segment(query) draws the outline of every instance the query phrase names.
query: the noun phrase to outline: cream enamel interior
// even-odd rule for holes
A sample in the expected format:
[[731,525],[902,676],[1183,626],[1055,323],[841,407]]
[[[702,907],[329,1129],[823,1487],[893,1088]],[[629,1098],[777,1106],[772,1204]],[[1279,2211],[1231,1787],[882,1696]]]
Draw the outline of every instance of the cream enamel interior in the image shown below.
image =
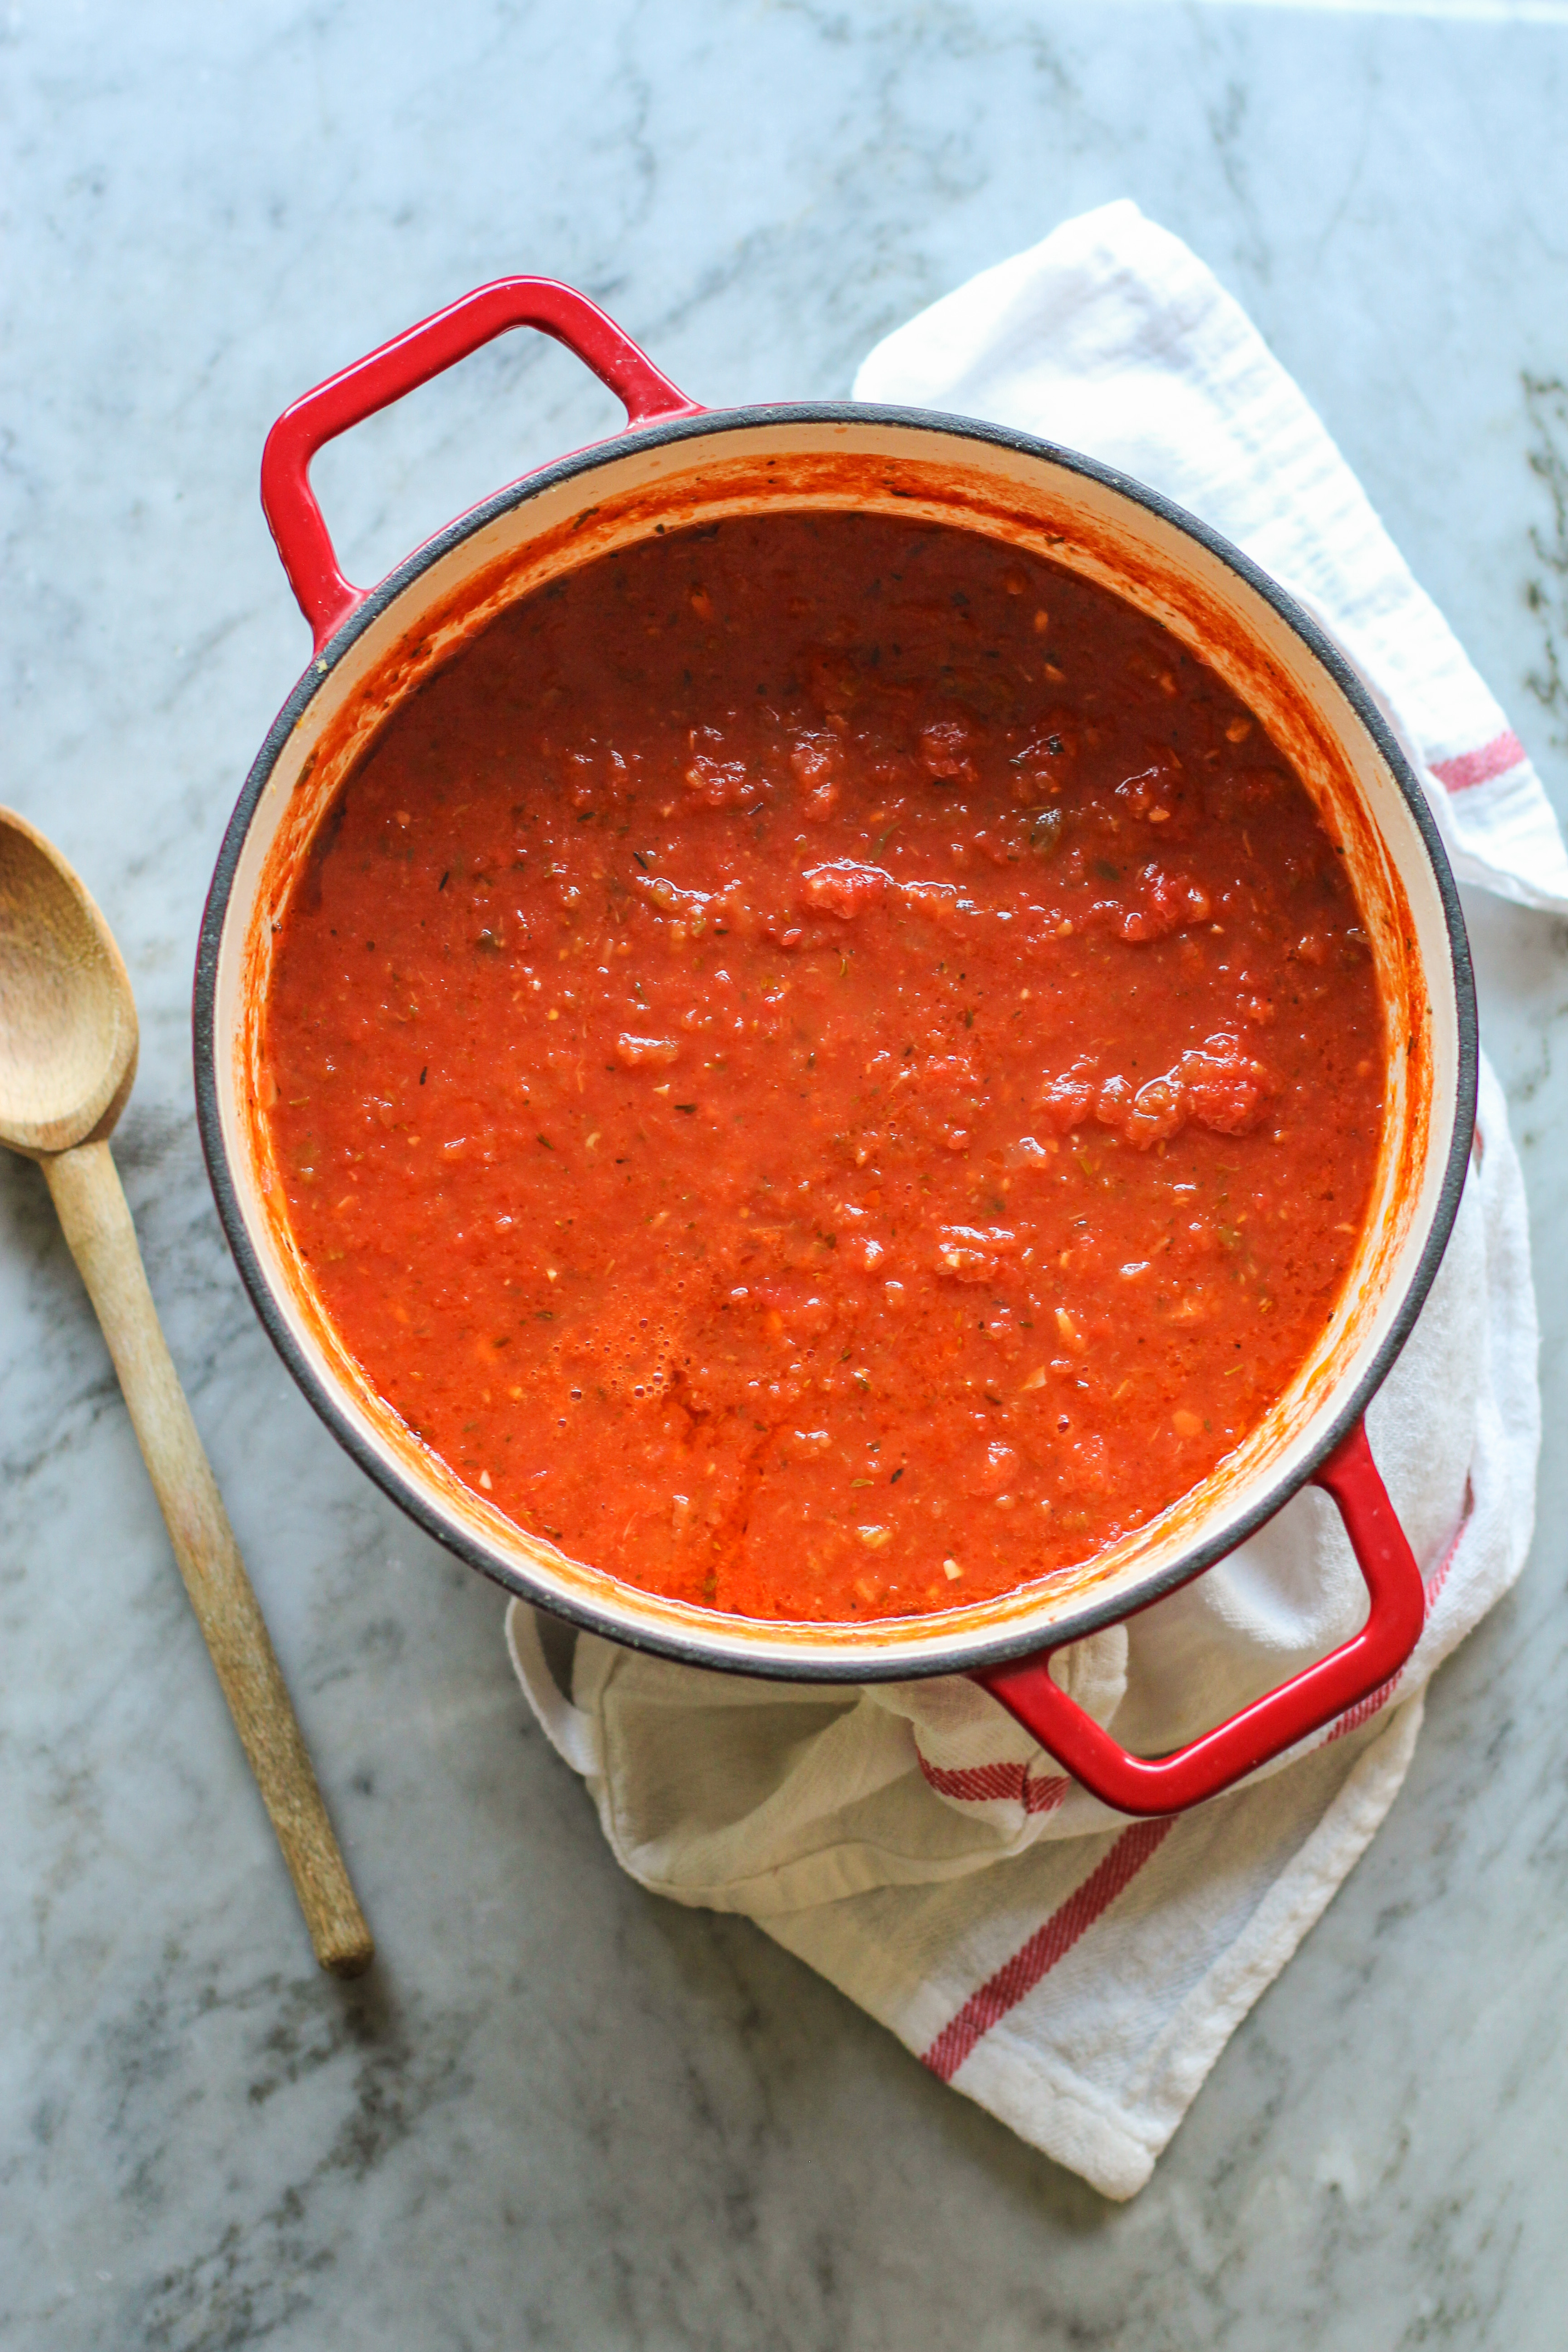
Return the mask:
[[[224,921],[216,972],[215,1026],[218,1122],[240,1213],[264,1278],[299,1351],[367,1449],[502,1580],[545,1604],[590,1614],[606,1632],[731,1666],[786,1673],[952,1670],[1025,1632],[1047,1642],[1089,1605],[1131,1610],[1195,1542],[1240,1525],[1263,1496],[1300,1477],[1329,1419],[1380,1349],[1411,1284],[1440,1204],[1460,1067],[1459,1016],[1444,907],[1426,845],[1394,778],[1337,681],[1272,605],[1199,540],[1115,488],[1037,455],[915,423],[802,418],[710,426],[691,437],[608,444],[594,466],[521,496],[422,568],[330,667],[274,763],[243,842]],[[1225,676],[1292,758],[1347,853],[1388,1013],[1390,1072],[1375,1204],[1332,1326],[1296,1381],[1243,1446],[1163,1517],[1077,1569],[983,1605],[874,1625],[824,1626],[754,1622],[654,1598],[520,1531],[430,1455],[371,1388],[325,1318],[293,1249],[257,1107],[262,1080],[260,1013],[275,919],[304,848],[335,787],[388,709],[500,608],[563,570],[650,532],[771,505],[866,508],[938,520],[1027,546],[1103,583],[1152,613]]]

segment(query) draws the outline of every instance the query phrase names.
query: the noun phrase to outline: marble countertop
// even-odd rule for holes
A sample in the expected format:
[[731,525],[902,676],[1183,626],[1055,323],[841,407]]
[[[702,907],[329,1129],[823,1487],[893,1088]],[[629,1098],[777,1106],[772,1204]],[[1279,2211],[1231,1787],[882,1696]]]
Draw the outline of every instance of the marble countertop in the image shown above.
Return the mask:
[[[0,1164],[0,2338],[11,2351],[480,2346],[1033,2349],[1559,2346],[1568,2079],[1559,1987],[1568,1885],[1563,1427],[1568,1328],[1568,931],[1489,902],[1473,908],[1488,1041],[1508,1083],[1531,1188],[1545,1346],[1542,1530],[1526,1579],[1436,1679],[1411,1779],[1371,1853],[1226,2052],[1143,2196],[1115,2209],[954,2095],[748,1924],[661,1905],[618,1876],[583,1795],[529,1721],[502,1653],[499,1595],[418,1536],[339,1453],[273,1358],[223,1247],[194,1132],[187,1021],[194,940],[217,840],[248,762],[307,653],[254,494],[264,431],[298,391],[477,281],[535,268],[585,286],[702,399],[841,394],[868,344],[924,301],[1089,205],[1129,193],[1211,262],[1298,376],[1568,805],[1568,10],[1338,9],[1026,0],[447,0],[63,4],[5,13],[4,795],[57,838],[104,905],[132,967],[143,1022],[142,1072],[116,1147],[159,1300],[380,1941],[377,1971],[356,1988],[319,1978],[181,1590],[105,1355],[35,1171]],[[554,347],[514,337],[326,454],[316,477],[352,574],[367,579],[489,488],[616,421],[607,399]]]

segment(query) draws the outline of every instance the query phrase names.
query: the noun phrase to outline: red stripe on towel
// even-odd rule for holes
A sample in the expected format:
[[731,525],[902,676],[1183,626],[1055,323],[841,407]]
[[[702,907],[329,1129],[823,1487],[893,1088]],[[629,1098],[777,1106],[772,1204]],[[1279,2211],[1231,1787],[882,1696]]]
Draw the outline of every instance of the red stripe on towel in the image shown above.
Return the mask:
[[1002,1762],[973,1768],[944,1768],[933,1765],[917,1749],[919,1765],[928,1784],[940,1795],[961,1801],[980,1802],[1005,1801],[1020,1801],[1029,1815],[1051,1812],[1062,1803],[1072,1784],[1065,1776],[1034,1780],[1024,1764]]
[[1126,1830],[1077,1890],[969,2000],[922,2055],[921,2062],[943,2081],[949,2083],[983,2037],[1056,1966],[1132,1881],[1175,1825],[1171,1819],[1140,1821]]
[[1430,762],[1431,772],[1452,792],[1458,792],[1489,782],[1524,762],[1527,755],[1519,737],[1508,730],[1480,748],[1443,761]]

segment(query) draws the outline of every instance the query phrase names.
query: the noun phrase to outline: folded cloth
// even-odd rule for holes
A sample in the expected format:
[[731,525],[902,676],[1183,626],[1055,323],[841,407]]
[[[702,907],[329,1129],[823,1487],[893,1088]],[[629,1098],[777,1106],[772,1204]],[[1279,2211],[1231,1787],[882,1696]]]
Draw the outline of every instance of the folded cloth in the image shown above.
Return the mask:
[[1115,467],[1188,509],[1241,547],[1323,621],[1401,725],[1427,785],[1458,875],[1519,903],[1560,910],[1568,905],[1568,855],[1549,802],[1524,749],[1436,608],[1417,584],[1322,424],[1237,304],[1184,245],[1123,199],[1065,224],[1037,247],[982,273],[888,337],[865,360],[853,389],[858,399],[963,413],[1042,436]]
[[[558,1681],[531,1608],[511,1604],[507,1636],[521,1683],[546,1734],[587,1784],[616,1860],[646,1886],[682,1903],[745,1913],[895,2032],[923,2063],[1111,2198],[1141,2188],[1229,2034],[1326,1905],[1388,1811],[1413,1754],[1426,1679],[1520,1571],[1531,1534],[1540,1418],[1536,1328],[1522,1181],[1498,1082],[1484,1063],[1472,1169],[1445,1262],[1411,1339],[1367,1416],[1371,1444],[1427,1580],[1428,1615],[1416,1653],[1390,1685],[1237,1789],[1173,1821],[1128,1822],[1074,1783],[991,1696],[963,1676],[843,1689],[747,1681],[654,1660],[583,1634]],[[1568,858],[1539,781],[1439,615],[1415,585],[1323,428],[1236,305],[1184,246],[1121,203],[1077,221],[936,305],[873,352],[856,383],[860,397],[979,414],[1080,448],[1159,488],[1219,528],[1312,603],[1394,716],[1438,807],[1460,871],[1529,904],[1568,904]],[[1364,1607],[1361,1580],[1331,1505],[1309,1489],[1228,1559],[1151,1609],[1058,1654],[1072,1696],[1130,1748],[1167,1751],[1348,1637]]]

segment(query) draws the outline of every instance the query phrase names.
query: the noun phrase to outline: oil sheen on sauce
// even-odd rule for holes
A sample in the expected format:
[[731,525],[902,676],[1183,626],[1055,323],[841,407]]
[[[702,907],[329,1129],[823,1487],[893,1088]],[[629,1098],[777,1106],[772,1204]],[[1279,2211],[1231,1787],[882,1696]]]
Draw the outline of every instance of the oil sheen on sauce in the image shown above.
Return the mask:
[[1215,674],[1110,593],[978,534],[864,515],[774,513],[653,539],[521,600],[391,717],[327,814],[276,940],[265,1030],[269,1129],[293,1234],[325,1310],[374,1384],[426,1444],[518,1525],[641,1588],[747,1617],[843,1621],[913,1614],[994,1595],[1086,1559],[1203,1479],[1285,1388],[1334,1308],[1365,1212],[1381,1130],[1385,1034],[1372,966],[1341,856],[1295,772]]

